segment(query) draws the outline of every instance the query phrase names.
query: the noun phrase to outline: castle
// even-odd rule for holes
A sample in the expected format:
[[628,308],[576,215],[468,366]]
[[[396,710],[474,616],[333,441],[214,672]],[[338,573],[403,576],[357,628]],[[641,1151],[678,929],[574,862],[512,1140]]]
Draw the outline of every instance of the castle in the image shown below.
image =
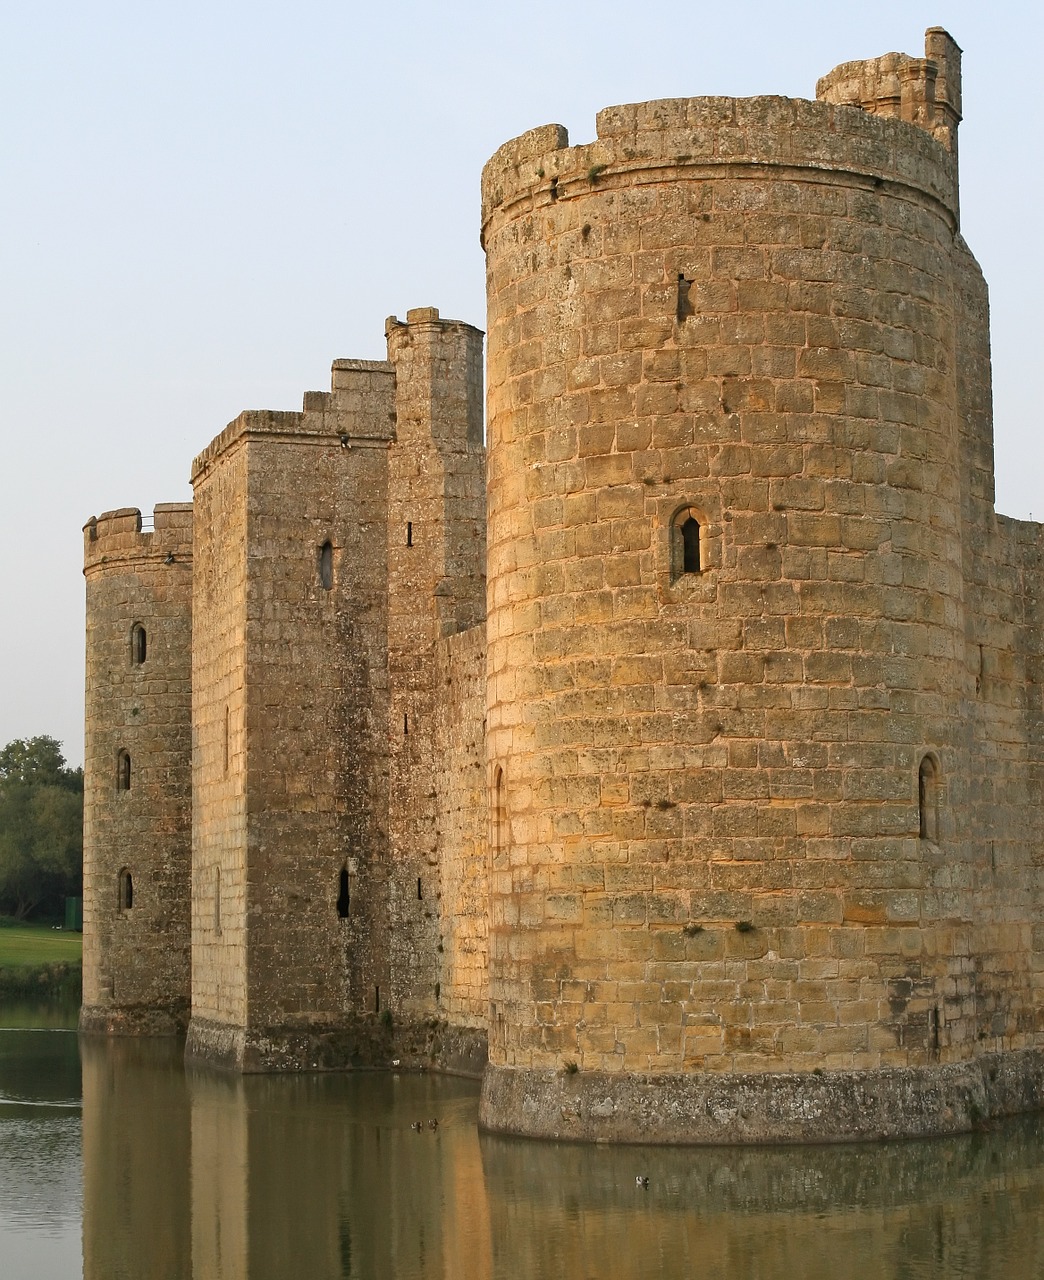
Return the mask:
[[244,412],[194,460],[192,503],[111,512],[88,521],[84,1031],[186,1034],[189,1057],[245,1071],[391,1065],[483,1072],[482,1122],[492,1129],[545,1136],[674,1142],[843,1138],[953,1131],[1044,1099],[1041,527],[994,513],[987,289],[958,229],[959,48],[933,27],[922,59],[898,54],[838,67],[817,85],[817,100],[700,98],[614,107],[598,114],[596,141],[571,147],[561,126],[540,127],[501,147],[482,174],[482,238],[488,265],[487,416],[484,443],[480,331],[423,308],[387,323],[387,361],[336,360],[329,393],[307,393],[301,413]]

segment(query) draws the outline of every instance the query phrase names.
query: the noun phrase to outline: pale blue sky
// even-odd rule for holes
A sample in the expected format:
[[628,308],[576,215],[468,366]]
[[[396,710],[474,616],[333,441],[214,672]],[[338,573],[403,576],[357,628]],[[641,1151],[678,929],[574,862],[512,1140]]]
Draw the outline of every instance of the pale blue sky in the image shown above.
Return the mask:
[[999,507],[1011,515],[1044,517],[1038,400],[1043,294],[1040,62],[1044,27],[1037,4],[878,0],[874,3],[656,3],[413,3],[374,7],[301,0],[292,5],[243,0],[17,3],[0,6],[0,190],[5,234],[0,245],[0,425],[4,455],[0,475],[0,740],[46,732],[60,738],[74,763],[82,758],[83,603],[80,526],[105,508],[187,499],[190,459],[243,407],[298,408],[303,390],[326,388],[332,358],[383,356],[383,318],[420,305],[484,326],[483,261],[477,238],[480,167],[501,142],[543,122],[564,123],[575,143],[593,138],[596,110],[620,102],[711,93],[814,96],[816,78],[840,62],[898,50],[921,55],[926,26],[945,25],[964,49],[964,123],[961,128],[963,231],[985,270],[992,294]]

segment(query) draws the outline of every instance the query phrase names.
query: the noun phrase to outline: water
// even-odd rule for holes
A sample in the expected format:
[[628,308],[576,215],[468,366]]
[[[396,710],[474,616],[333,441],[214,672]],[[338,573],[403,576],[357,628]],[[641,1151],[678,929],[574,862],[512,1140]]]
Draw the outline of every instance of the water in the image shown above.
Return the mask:
[[[48,1280],[82,1275],[92,1280],[509,1280],[729,1277],[745,1280],[915,1280],[930,1277],[1018,1280],[1044,1276],[1044,1117],[1026,1117],[959,1139],[822,1148],[722,1149],[601,1148],[525,1142],[478,1135],[476,1085],[439,1077],[366,1075],[237,1078],[183,1070],[176,1046],[166,1042],[85,1040],[51,1026],[30,1008],[0,1016],[0,1130],[0,1275],[5,1280]],[[649,1176],[648,1189],[635,1185],[637,1173]]]

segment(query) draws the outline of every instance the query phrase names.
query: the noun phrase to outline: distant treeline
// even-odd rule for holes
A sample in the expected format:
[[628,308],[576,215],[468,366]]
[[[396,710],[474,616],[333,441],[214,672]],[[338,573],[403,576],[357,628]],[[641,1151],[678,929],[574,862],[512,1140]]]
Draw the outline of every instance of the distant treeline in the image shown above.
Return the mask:
[[65,897],[82,895],[83,769],[69,769],[58,741],[46,735],[24,740],[14,740],[0,750],[0,912],[17,920],[32,918],[63,919]]

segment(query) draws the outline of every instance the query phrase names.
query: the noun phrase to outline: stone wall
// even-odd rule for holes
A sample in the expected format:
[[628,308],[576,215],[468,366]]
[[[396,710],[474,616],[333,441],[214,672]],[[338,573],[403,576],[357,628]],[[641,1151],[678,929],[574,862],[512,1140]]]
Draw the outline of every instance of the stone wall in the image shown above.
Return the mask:
[[1040,996],[1041,936],[1037,928],[1041,905],[1040,849],[1044,833],[1041,800],[1040,600],[1041,526],[997,516],[994,510],[993,436],[987,290],[977,265],[961,241],[956,246],[956,292],[959,310],[957,370],[962,459],[962,572],[965,596],[965,648],[962,722],[967,741],[968,773],[956,826],[964,838],[959,863],[952,868],[974,899],[974,929],[965,937],[965,967],[950,985],[945,1005],[946,1035],[968,1052],[1003,1051],[1037,1045],[1043,1026]]
[[[1028,743],[1027,728],[1000,709],[1019,680],[969,727],[966,637],[978,604],[968,601],[964,566],[994,519],[967,491],[985,487],[989,363],[984,298],[957,228],[955,142],[932,116],[766,98],[652,102],[601,111],[596,142],[573,148],[559,125],[535,130],[500,149],[483,171],[483,223],[489,298],[489,757],[504,794],[494,825],[490,957],[490,1062],[482,1115],[489,1126],[553,1133],[567,1111],[583,1117],[575,1134],[618,1136],[634,1090],[696,1138],[712,1082],[688,1074],[730,1072],[752,1116],[783,1107],[779,1122],[796,1134],[801,1119],[768,1077],[787,1072],[835,1072],[834,1117],[870,1071],[905,1070],[911,1097],[943,1066],[983,1052],[980,967],[1010,1046],[1040,1047],[1022,994],[1028,982],[999,976],[1016,951],[1031,969],[1032,841],[1015,816],[1028,794],[998,777],[984,818],[1011,841],[1019,888],[997,895],[983,877],[983,834],[967,820],[983,751]],[[916,70],[948,82],[947,129],[959,115],[959,51],[947,41],[946,63]],[[998,591],[1014,628],[999,650],[1017,652],[1021,589],[1008,571]],[[984,895],[1007,919],[981,956]],[[840,68],[824,85],[829,98],[852,69]],[[943,1123],[918,1117],[921,1101],[898,1124]],[[682,527],[691,516],[699,535],[690,550]],[[738,1120],[717,1132],[743,1140]]]
[[440,935],[437,971],[440,987],[439,1013],[452,1024],[485,1030],[488,1016],[488,881],[487,784],[485,750],[486,640],[484,626],[477,626],[438,642],[434,680],[438,694],[435,713],[436,805],[437,851],[442,885],[438,922]]
[[188,1015],[190,976],[189,886],[191,601],[192,577],[191,504],[157,505],[148,530],[137,508],[120,509],[89,520],[83,531],[87,598],[84,854],[84,959],[82,1027],[87,1030],[164,1033],[185,1028]]
[[243,1030],[247,1021],[246,955],[247,951],[246,842],[246,694],[243,655],[246,633],[246,455],[241,446],[200,477],[194,489],[194,544],[195,550],[194,615],[199,619],[192,654],[193,779],[192,792],[192,1017],[196,1028],[206,1021]]

